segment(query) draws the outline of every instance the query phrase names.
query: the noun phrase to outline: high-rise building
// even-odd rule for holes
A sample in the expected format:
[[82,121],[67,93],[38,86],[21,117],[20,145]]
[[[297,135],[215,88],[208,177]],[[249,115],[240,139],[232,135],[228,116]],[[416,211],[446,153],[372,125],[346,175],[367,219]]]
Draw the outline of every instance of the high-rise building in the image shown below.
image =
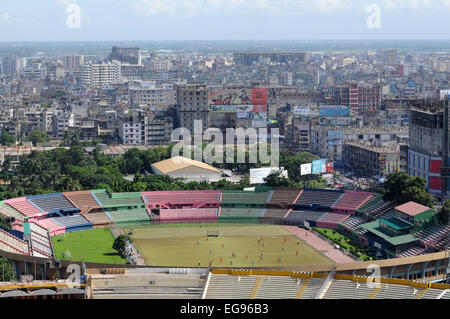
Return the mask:
[[1,74],[13,76],[19,74],[26,65],[26,61],[24,58],[20,58],[13,56],[8,56],[10,57],[5,57],[2,59],[0,64]]
[[438,108],[416,109],[410,109],[410,122],[409,129],[410,139],[408,155],[408,174],[412,176],[417,176],[426,179],[428,192],[436,195],[440,195],[442,185],[441,181],[440,170],[442,165],[443,147],[442,139],[443,135],[444,119],[442,110]]
[[78,69],[80,65],[84,64],[84,56],[80,55],[67,55],[62,57],[62,63],[66,71],[74,71]]
[[141,52],[140,48],[135,48],[113,47],[111,52],[109,58],[111,62],[116,61],[121,62],[119,63],[132,64],[141,65],[142,60],[141,56]]
[[202,122],[202,129],[204,133],[209,127],[210,120],[209,115],[209,89],[207,85],[196,85],[189,84],[185,85],[181,85],[177,86],[177,114],[179,127],[187,128],[193,136],[194,132],[194,121],[198,120]]
[[384,53],[386,54],[385,61],[385,63],[389,65],[395,65],[399,64],[398,51],[396,50],[388,50]]
[[108,87],[113,84],[120,83],[121,81],[121,67],[119,64],[105,63],[100,64],[91,64],[81,65],[79,69],[80,71],[79,77],[80,79],[80,84],[85,87],[94,88],[103,88]]
[[381,110],[382,88],[380,84],[372,85],[362,85],[355,83],[350,84],[341,88],[340,97],[341,95],[341,104],[350,106],[351,112],[355,115],[359,115],[364,113],[369,110]]

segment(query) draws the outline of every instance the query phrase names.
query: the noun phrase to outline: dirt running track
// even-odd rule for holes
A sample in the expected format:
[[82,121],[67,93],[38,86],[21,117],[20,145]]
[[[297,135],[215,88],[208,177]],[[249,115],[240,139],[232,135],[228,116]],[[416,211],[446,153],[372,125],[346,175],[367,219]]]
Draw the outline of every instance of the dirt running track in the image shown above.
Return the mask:
[[329,242],[325,241],[313,233],[307,230],[294,226],[282,226],[286,229],[299,238],[306,242],[314,248],[319,251],[332,260],[336,263],[340,264],[343,263],[351,263],[356,261],[346,255],[342,252],[334,248]]

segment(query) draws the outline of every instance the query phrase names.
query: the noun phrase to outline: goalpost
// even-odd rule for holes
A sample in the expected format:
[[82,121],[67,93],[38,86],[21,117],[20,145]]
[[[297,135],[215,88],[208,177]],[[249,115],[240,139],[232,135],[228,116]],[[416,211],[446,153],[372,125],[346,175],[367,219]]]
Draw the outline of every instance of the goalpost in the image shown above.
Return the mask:
[[217,237],[215,238],[219,237],[219,233],[218,230],[207,230],[207,237]]

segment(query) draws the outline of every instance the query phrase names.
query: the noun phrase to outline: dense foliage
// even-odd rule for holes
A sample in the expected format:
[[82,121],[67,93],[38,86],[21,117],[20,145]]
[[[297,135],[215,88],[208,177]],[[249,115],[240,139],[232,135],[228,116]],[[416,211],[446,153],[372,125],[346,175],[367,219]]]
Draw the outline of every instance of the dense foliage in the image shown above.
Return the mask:
[[386,201],[395,201],[400,204],[407,203],[405,202],[413,201],[428,207],[434,207],[436,199],[426,191],[426,180],[420,177],[413,177],[404,172],[400,172],[398,173],[393,173],[389,175],[385,184],[383,192],[383,199]]
[[[122,156],[114,158],[103,154],[96,148],[91,155],[87,155],[80,146],[74,146],[69,149],[60,148],[49,151],[34,151],[27,155],[22,156],[20,162],[16,167],[12,167],[10,160],[7,158],[4,163],[0,178],[10,185],[0,186],[0,199],[4,199],[48,193],[97,189],[107,189],[114,192],[129,192],[167,190],[200,190],[205,189],[238,190],[250,186],[248,173],[249,169],[268,166],[262,163],[244,164],[213,164],[217,167],[231,170],[235,173],[245,175],[244,179],[238,184],[223,180],[213,185],[207,182],[187,182],[182,179],[175,179],[168,176],[147,174],[152,172],[151,165],[162,160],[170,158],[172,147],[158,147],[145,150],[131,149]],[[299,171],[301,164],[307,163],[319,158],[309,153],[280,152],[280,165],[289,171],[289,179],[270,177],[265,185],[272,186],[312,187],[323,188],[323,183],[322,179],[314,180],[310,177],[301,177]],[[134,180],[124,179],[125,175],[134,175]]]
[[0,282],[9,282],[16,281],[17,279],[15,275],[13,267],[11,262],[10,262],[6,259],[0,257]]

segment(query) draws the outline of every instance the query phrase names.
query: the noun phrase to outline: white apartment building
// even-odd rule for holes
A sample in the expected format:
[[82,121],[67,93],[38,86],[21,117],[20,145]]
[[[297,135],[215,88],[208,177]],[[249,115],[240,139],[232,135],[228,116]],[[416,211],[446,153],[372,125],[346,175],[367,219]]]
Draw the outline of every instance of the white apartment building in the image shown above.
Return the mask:
[[106,88],[110,86],[121,82],[121,67],[119,64],[105,63],[99,64],[93,64],[81,65],[79,69],[80,70],[79,79],[81,85],[85,87],[94,88]]

